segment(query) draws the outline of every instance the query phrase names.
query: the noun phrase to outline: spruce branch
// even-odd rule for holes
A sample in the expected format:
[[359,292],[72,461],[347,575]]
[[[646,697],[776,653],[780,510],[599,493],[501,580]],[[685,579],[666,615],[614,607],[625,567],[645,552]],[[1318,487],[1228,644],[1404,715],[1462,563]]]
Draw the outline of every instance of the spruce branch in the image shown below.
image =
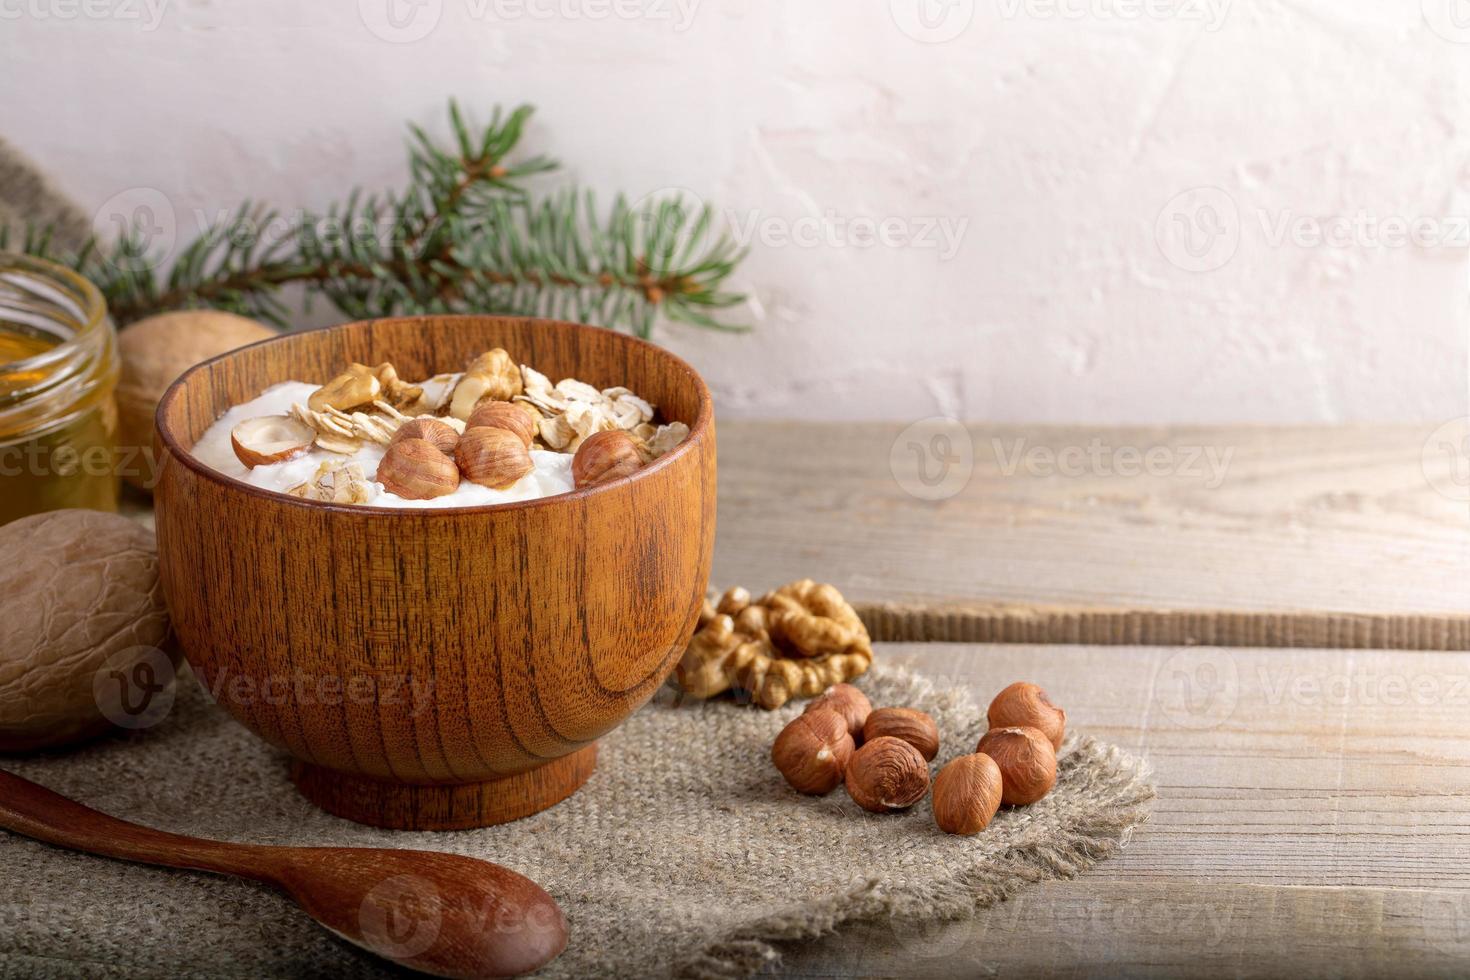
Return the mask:
[[212,307],[288,325],[292,311],[279,297],[281,286],[304,284],[308,302],[321,295],[347,316],[362,318],[418,313],[482,312],[578,319],[649,336],[657,317],[714,329],[738,329],[715,316],[745,300],[724,286],[745,253],[726,233],[716,233],[713,211],[676,198],[631,204],[620,194],[604,216],[590,193],[568,188],[537,197],[525,187],[526,179],[556,170],[557,162],[542,155],[512,161],[532,109],[495,110],[488,124],[474,130],[453,101],[449,107],[452,142],[443,147],[418,126],[409,125],[409,186],[400,192],[365,195],[356,190],[321,213],[304,211],[294,220],[248,201],[180,250],[165,276],[156,271],[163,258],[150,251],[147,229],[135,223],[110,243],[92,239],[75,256],[55,252],[45,229],[27,229],[21,251],[67,262],[100,286],[119,325],[173,308]]

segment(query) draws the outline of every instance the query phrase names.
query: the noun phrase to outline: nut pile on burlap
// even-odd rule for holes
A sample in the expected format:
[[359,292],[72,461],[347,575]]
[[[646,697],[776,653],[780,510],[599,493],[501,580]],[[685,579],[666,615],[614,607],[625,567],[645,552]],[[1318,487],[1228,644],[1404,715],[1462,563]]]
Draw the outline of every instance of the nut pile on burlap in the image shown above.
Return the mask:
[[[791,944],[867,918],[914,925],[973,914],[1034,881],[1075,876],[1113,853],[1148,812],[1154,791],[1142,766],[1117,749],[1075,732],[1064,745],[1055,791],[1030,808],[1003,809],[988,829],[971,839],[947,836],[935,828],[927,799],[904,814],[877,816],[860,810],[841,789],[822,799],[791,792],[768,759],[771,742],[805,702],[769,712],[718,702],[683,701],[669,689],[602,741],[598,770],[579,794],[545,812],[505,826],[457,834],[377,831],[328,816],[300,798],[288,781],[286,761],[207,703],[192,681],[184,678],[173,713],[163,724],[67,754],[3,762],[10,769],[105,811],[162,829],[247,842],[415,847],[486,857],[530,876],[557,897],[571,926],[570,947],[539,976],[742,976],[766,968]],[[260,886],[201,874],[162,871],[78,855],[0,833],[0,976],[388,976],[377,961],[324,933],[285,899]],[[900,668],[877,666],[857,682],[877,705],[909,705],[932,713],[943,737],[935,767],[972,749],[985,728],[983,711],[964,689],[946,688]]]

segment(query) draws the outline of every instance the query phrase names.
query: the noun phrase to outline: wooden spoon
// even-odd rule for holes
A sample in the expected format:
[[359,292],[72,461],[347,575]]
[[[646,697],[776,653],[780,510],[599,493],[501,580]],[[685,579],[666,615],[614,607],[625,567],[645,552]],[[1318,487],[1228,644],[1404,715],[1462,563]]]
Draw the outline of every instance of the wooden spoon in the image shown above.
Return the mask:
[[281,847],[234,844],[162,832],[107,816],[8,772],[0,771],[0,827],[50,844],[122,860],[205,871],[251,879],[280,888],[327,930],[381,957],[425,973],[452,978],[510,977],[535,970],[557,956],[568,942],[565,921],[555,901],[534,882],[503,867],[482,860],[443,853],[394,849]]

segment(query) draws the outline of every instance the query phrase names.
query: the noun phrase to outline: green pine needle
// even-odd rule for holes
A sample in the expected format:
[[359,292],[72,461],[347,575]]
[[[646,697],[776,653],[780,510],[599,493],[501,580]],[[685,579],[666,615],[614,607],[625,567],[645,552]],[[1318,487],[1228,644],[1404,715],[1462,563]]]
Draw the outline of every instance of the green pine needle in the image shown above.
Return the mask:
[[[304,283],[307,309],[318,295],[353,319],[429,313],[479,312],[575,319],[649,336],[658,318],[719,330],[744,330],[711,314],[743,303],[745,296],[722,289],[745,253],[727,234],[715,234],[712,209],[675,199],[649,201],[635,209],[620,195],[605,216],[591,194],[568,188],[536,198],[524,186],[525,179],[557,169],[557,162],[542,155],[509,162],[533,109],[522,105],[506,115],[497,107],[487,125],[476,131],[453,100],[449,104],[452,146],[445,149],[417,125],[409,125],[409,186],[401,192],[366,195],[356,190],[321,213],[306,213],[294,227],[268,207],[246,201],[223,222],[182,249],[165,276],[142,228],[132,228],[110,243],[92,239],[74,255],[54,249],[49,228],[27,228],[20,251],[66,263],[99,285],[119,326],[164,311],[207,306],[288,326],[292,312],[279,298],[281,286]],[[0,249],[8,246],[0,228]]]

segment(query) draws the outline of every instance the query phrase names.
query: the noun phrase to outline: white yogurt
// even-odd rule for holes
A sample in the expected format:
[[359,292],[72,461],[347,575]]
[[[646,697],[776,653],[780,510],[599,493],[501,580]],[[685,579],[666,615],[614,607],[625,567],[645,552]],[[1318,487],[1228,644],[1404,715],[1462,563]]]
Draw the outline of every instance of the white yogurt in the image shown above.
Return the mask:
[[[191,452],[202,463],[226,475],[260,488],[283,493],[313,478],[322,462],[358,463],[367,479],[373,480],[386,447],[368,443],[351,456],[314,449],[284,462],[248,468],[237,459],[231,443],[231,430],[242,421],[263,416],[288,414],[294,403],[305,404],[318,385],[293,381],[270,387],[257,398],[229,409],[202,435]],[[456,491],[445,496],[423,500],[406,499],[386,491],[381,483],[372,482],[376,491],[371,501],[363,506],[403,508],[431,508],[491,505],[546,497],[574,490],[571,472],[572,454],[533,449],[530,453],[534,466],[532,472],[506,489],[492,489],[464,480]]]

